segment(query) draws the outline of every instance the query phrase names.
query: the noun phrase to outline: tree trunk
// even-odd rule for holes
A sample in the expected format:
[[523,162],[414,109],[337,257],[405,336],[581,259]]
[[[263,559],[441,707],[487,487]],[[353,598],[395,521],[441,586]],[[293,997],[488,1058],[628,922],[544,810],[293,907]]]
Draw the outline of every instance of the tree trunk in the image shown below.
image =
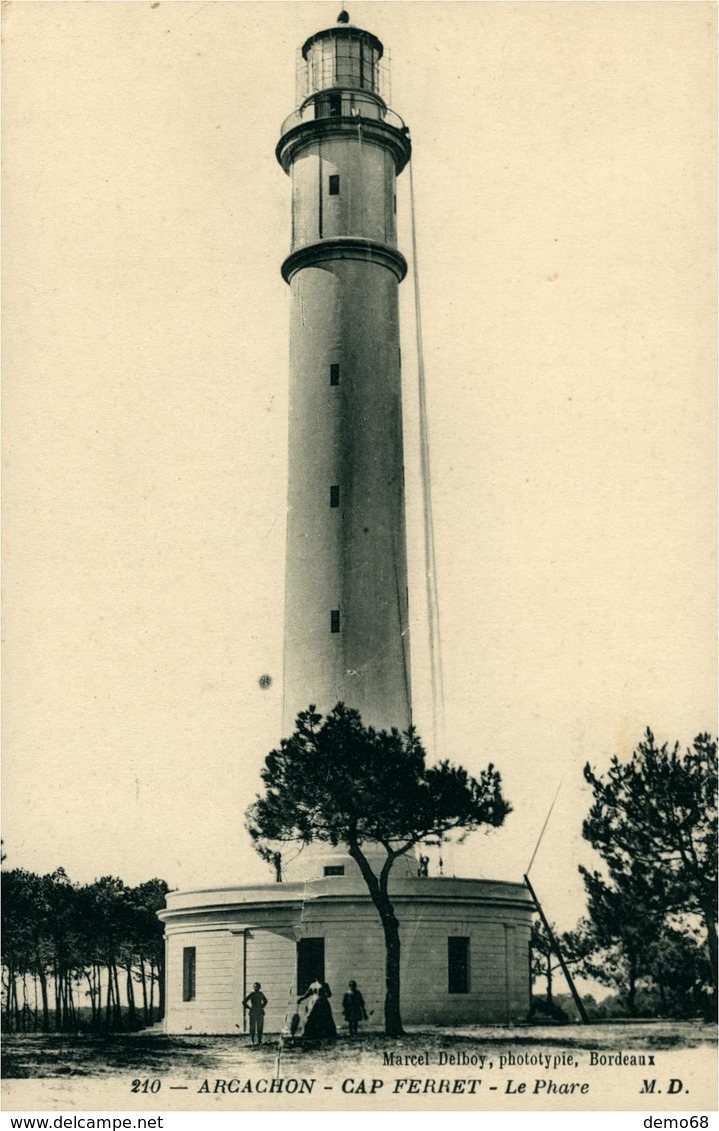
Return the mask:
[[107,967],[108,975],[106,1001],[105,1020],[107,1029],[111,1027],[113,1012],[113,990],[112,967],[112,959],[111,955],[108,959]]
[[126,967],[126,990],[128,1005],[128,1023],[131,1029],[135,1029],[136,1019],[136,1008],[134,994],[134,989],[132,977],[132,962],[128,960]]
[[14,973],[12,983],[12,1005],[13,1027],[15,1029],[19,1029],[19,1008],[17,992],[17,974]]
[[62,990],[62,1026],[63,1030],[67,1030],[70,1026],[71,1013],[70,1010],[70,996],[71,992],[70,979],[70,972],[67,968],[63,973]]
[[401,948],[399,930],[399,923],[394,914],[391,904],[387,900],[388,908],[380,912],[384,934],[386,953],[385,971],[386,975],[386,988],[384,1012],[385,1016],[385,1035],[393,1037],[404,1036],[400,1011],[400,966]]
[[94,1028],[96,1024],[96,1005],[93,978],[94,967],[91,967],[89,971],[85,970],[85,976],[87,980],[89,989],[87,997],[89,997],[91,1010],[91,1027]]
[[59,966],[60,961],[57,955],[55,957],[55,965],[53,973],[54,980],[55,1002],[55,1027],[57,1031],[61,1031],[62,1027],[61,998],[61,985],[62,977]]
[[117,963],[113,962],[111,973],[114,980],[114,995],[115,999],[114,1018],[115,1027],[122,1028],[122,1011]]
[[547,957],[547,968],[546,972],[547,992],[547,1003],[550,1008],[553,1004],[553,981],[552,958],[551,952]]
[[104,967],[98,962],[95,966],[95,980],[97,1000],[97,1025],[102,1028],[102,1006],[103,984],[103,971]]
[[627,1005],[629,1014],[632,1018],[636,1016],[636,978],[633,971],[630,971],[628,980]]
[[28,1027],[28,1018],[29,1008],[27,984],[27,973],[24,971],[21,978],[22,992],[22,1004],[20,1016],[21,1020],[21,1026],[22,1031],[26,1031]]
[[68,971],[67,982],[67,1013],[70,1024],[75,1027],[77,1023],[77,1016],[73,990],[73,977]]
[[50,1028],[49,1006],[46,974],[43,968],[40,957],[38,952],[36,958],[40,983],[43,1016],[42,1029],[44,1032],[48,1032]]
[[144,957],[140,957],[140,967],[143,1007],[143,1016],[145,1027],[149,1024],[148,1006],[147,983]]
[[[10,967],[4,963],[2,970],[2,986],[4,998],[3,1005],[3,1009],[5,1016],[5,1024],[6,1028],[10,1029],[10,995],[11,973]],[[8,970],[8,977],[6,982],[4,974],[6,969]]]
[[386,956],[385,1035],[393,1037],[404,1036],[400,1010],[400,967],[401,947],[398,922],[387,889],[390,864],[383,869],[382,876],[378,879],[359,847],[350,845],[349,853],[359,866],[381,920],[385,939]]
[[102,1027],[102,995],[103,991],[102,976],[102,966],[98,963],[93,964],[93,980],[95,989],[96,1001],[96,1014],[95,1023],[97,1027]]
[[703,909],[703,916],[707,932],[707,942],[712,980],[715,996],[717,991],[717,930],[714,916],[713,909]]
[[5,1023],[7,1028],[12,1031],[17,1028],[18,1009],[17,996],[17,976],[15,966],[14,954],[9,959],[6,1004],[5,1002],[6,1021]]

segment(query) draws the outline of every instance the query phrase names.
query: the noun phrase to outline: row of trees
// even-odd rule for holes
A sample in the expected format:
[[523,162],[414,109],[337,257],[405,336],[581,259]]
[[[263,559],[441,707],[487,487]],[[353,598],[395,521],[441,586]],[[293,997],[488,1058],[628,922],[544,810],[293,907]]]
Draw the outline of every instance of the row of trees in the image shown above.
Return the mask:
[[156,912],[165,905],[166,883],[158,878],[130,888],[119,878],[107,876],[86,885],[73,884],[63,869],[42,876],[23,869],[2,871],[2,1009],[6,1030],[74,1030],[86,1026],[96,1029],[138,1028],[154,1021],[164,1013],[163,929]]
[[[582,832],[602,859],[602,870],[580,867],[587,895],[587,917],[562,937],[560,945],[574,972],[616,989],[630,1017],[644,1011],[666,1015],[714,1011],[717,982],[717,742],[708,735],[699,735],[688,750],[657,743],[650,729],[626,763],[613,757],[608,772],[600,776],[587,764],[583,773],[593,792],[593,802]],[[533,972],[546,978],[550,1011],[556,958],[544,931],[537,925],[533,937]]]

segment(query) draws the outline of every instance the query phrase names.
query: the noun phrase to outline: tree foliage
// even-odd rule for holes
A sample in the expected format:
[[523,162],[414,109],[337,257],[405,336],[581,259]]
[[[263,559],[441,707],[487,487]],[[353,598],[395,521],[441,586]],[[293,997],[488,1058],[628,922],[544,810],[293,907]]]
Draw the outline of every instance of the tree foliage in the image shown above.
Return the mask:
[[624,995],[630,1017],[636,1014],[637,991],[642,976],[648,974],[647,957],[650,942],[662,928],[663,914],[647,896],[642,884],[633,882],[630,875],[608,884],[600,874],[580,867],[587,891],[589,920],[585,928],[585,934],[591,946],[585,962],[585,973],[603,984],[616,986]]
[[[389,1035],[402,1034],[399,1004],[399,930],[387,886],[393,863],[421,842],[433,843],[455,831],[460,840],[476,828],[501,826],[511,807],[502,795],[500,775],[490,763],[477,780],[448,760],[427,767],[426,753],[415,731],[377,731],[363,726],[359,712],[339,703],[324,719],[312,706],[297,717],[295,732],[267,756],[261,775],[265,791],[247,811],[247,826],[260,852],[268,841],[343,844],[360,869],[382,921],[387,951],[387,994],[385,1002],[385,1027]],[[382,868],[376,874],[365,851],[372,844],[384,848]]]
[[717,850],[717,742],[705,733],[697,737],[689,750],[682,751],[678,743],[658,745],[650,729],[626,763],[613,756],[608,772],[600,776],[587,763],[583,773],[595,797],[582,831],[604,861],[604,872],[580,868],[588,895],[588,909],[597,952],[604,954],[593,975],[590,961],[586,972],[594,977],[610,971],[613,982],[624,989],[630,1013],[634,1011],[638,984],[641,978],[653,979],[662,996],[675,974],[670,972],[669,954],[682,952],[698,975],[703,963],[697,960],[694,924],[700,925],[706,950],[705,967],[716,990]]
[[413,728],[403,734],[364,728],[359,713],[339,703],[325,719],[312,707],[298,716],[295,733],[267,756],[261,777],[267,791],[248,811],[248,827],[255,842],[262,838],[278,841],[318,841],[359,846],[367,842],[381,844],[394,859],[420,842],[439,837],[457,828],[464,835],[482,825],[500,826],[511,808],[501,795],[500,776],[491,764],[476,781],[462,768],[445,761],[427,768],[425,749]]

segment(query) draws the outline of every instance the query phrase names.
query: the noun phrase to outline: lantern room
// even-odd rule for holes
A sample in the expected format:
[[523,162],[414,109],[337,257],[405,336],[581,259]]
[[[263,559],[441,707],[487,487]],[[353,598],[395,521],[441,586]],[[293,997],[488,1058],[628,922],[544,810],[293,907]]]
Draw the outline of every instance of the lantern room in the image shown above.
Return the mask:
[[307,39],[302,48],[298,67],[297,102],[301,103],[319,93],[330,90],[357,90],[384,97],[386,68],[382,65],[383,45],[375,36],[364,30],[343,24],[319,32]]

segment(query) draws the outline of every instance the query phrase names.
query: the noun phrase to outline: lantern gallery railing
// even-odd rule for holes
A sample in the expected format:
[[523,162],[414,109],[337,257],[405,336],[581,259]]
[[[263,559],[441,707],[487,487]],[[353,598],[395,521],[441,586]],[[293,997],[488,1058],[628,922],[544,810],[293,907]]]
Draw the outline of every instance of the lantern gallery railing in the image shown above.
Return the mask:
[[406,133],[406,127],[401,117],[378,100],[347,92],[328,91],[314,97],[293,113],[283,122],[281,129],[282,136],[302,123],[319,119],[336,118],[347,118],[359,121],[365,120],[380,121]]

